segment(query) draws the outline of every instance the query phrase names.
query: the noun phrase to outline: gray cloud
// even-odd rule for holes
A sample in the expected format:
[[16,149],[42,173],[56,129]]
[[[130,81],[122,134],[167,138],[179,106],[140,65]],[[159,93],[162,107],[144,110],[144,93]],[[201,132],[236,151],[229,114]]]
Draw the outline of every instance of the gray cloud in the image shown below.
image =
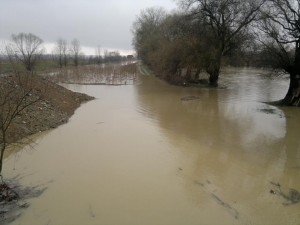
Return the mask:
[[135,0],[52,0],[1,0],[0,15],[0,24],[1,30],[0,35],[0,39],[9,39],[12,33],[27,32],[31,32],[42,38],[46,42],[55,42],[58,38],[62,38],[69,40],[76,38],[80,41],[82,45],[89,47],[95,47],[99,45],[103,47],[128,50],[132,48],[131,43],[132,39],[132,35],[130,30],[133,22],[142,9],[154,6],[161,6],[168,10],[174,9],[176,6],[174,0],[143,0],[141,1]]

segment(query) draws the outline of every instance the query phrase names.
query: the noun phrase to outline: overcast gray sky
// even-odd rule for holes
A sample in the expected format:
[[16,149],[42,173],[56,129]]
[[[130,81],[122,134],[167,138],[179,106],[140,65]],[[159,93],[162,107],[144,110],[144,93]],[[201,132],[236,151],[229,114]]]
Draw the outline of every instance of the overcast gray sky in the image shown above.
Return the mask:
[[62,38],[70,41],[76,37],[84,48],[86,54],[93,54],[95,48],[99,45],[104,49],[117,49],[124,53],[133,49],[131,44],[132,40],[131,27],[136,17],[142,9],[155,6],[160,6],[169,11],[177,7],[174,0],[79,0],[0,0],[0,40],[4,41],[10,39],[11,34],[16,34],[22,32],[30,32],[38,36],[44,40],[46,44],[48,52],[51,47],[51,43],[55,43],[58,38]]

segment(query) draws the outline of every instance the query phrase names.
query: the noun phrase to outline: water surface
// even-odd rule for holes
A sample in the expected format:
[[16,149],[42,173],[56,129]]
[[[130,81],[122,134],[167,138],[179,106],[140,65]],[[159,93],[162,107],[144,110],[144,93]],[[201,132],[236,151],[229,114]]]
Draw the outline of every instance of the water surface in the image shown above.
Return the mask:
[[[95,100],[82,105],[68,123],[37,138],[37,144],[34,149],[26,148],[15,155],[10,156],[5,162],[5,177],[20,175],[19,181],[24,185],[30,186],[40,185],[48,188],[40,197],[30,200],[30,206],[13,224],[41,225],[45,224],[64,225],[100,224],[107,225],[155,225],[244,224],[300,224],[300,204],[285,206],[286,200],[280,196],[270,194],[270,190],[277,188],[269,182],[280,183],[283,192],[288,193],[290,188],[300,190],[300,140],[298,136],[300,120],[299,110],[292,108],[275,108],[262,102],[282,99],[287,89],[287,79],[271,79],[264,75],[262,71],[250,69],[224,71],[221,81],[226,89],[203,89],[175,87],[149,76],[140,76],[138,84],[123,86],[101,86],[65,85],[69,89],[95,96]],[[184,96],[199,96],[199,99],[191,101],[180,101]]]

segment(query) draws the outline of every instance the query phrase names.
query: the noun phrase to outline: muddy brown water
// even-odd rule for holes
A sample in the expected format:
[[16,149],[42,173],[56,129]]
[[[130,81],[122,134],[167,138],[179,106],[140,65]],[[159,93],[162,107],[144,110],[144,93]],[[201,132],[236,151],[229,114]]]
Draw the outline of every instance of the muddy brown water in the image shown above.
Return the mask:
[[[286,199],[270,193],[273,187],[270,182],[280,183],[283,192],[288,193],[290,188],[300,191],[300,110],[292,108],[277,108],[262,103],[283,98],[287,88],[287,79],[269,79],[262,71],[250,69],[228,70],[222,77],[221,83],[228,88],[222,89],[204,89],[175,87],[149,76],[141,76],[136,84],[125,86],[100,86],[66,85],[67,88],[94,96],[97,99],[81,106],[67,124],[37,137],[34,149],[26,148],[6,159],[4,173],[7,178],[19,175],[19,181],[22,185],[29,186],[41,185],[48,188],[41,196],[30,200],[30,205],[13,224],[32,225],[80,225],[84,224],[107,225],[179,225],[220,224],[300,224],[300,203],[286,206]],[[186,96],[195,96],[200,97],[189,101],[181,101]]]

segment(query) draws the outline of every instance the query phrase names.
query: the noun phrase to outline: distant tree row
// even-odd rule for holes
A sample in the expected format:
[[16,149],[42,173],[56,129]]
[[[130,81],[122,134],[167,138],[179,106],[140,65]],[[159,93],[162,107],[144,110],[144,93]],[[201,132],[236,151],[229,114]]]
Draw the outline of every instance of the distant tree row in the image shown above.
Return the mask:
[[112,51],[104,50],[104,51],[103,55],[98,54],[97,51],[98,53],[100,49],[97,48],[96,51],[96,55],[90,56],[85,60],[89,60],[85,63],[90,64],[94,64],[111,63],[119,63],[123,61],[126,61],[134,59],[134,56],[132,55],[122,56],[119,51]]
[[296,0],[246,0],[242,1],[230,0],[178,0],[179,12],[168,14],[161,8],[150,8],[143,10],[137,18],[133,26],[133,32],[134,36],[133,43],[139,58],[161,77],[171,82],[179,84],[198,81],[200,72],[205,70],[209,75],[209,84],[217,87],[221,65],[234,65],[271,67],[286,72],[290,77],[290,85],[288,93],[282,103],[286,105],[300,105],[300,1]]
[[103,57],[101,54],[101,49],[99,46],[96,48],[95,55],[89,56],[84,56],[80,43],[77,39],[73,39],[69,44],[66,40],[60,38],[57,41],[51,55],[45,54],[45,49],[43,46],[43,40],[37,36],[31,33],[21,33],[17,34],[13,34],[11,38],[11,42],[5,46],[5,50],[6,56],[1,55],[0,62],[8,61],[13,64],[23,64],[27,71],[33,71],[36,67],[38,61],[55,61],[60,68],[70,65],[78,66],[80,64],[90,64],[113,63],[120,62],[124,60],[128,60],[126,56],[121,56],[118,51],[114,51],[110,52],[105,49]]
[[[5,48],[8,58],[10,62],[17,62],[15,63],[21,62],[28,71],[33,71],[35,68],[38,61],[43,59],[43,54],[45,53],[45,49],[43,47],[43,40],[39,37],[31,33],[21,33],[17,34],[13,34],[11,38],[11,42]],[[62,39],[59,39],[56,44],[55,48],[53,51],[53,55],[55,59],[57,59],[60,67],[66,66],[69,59],[73,60],[75,66],[77,66],[79,62],[79,57],[81,54],[81,48],[78,40],[76,39],[73,40],[69,46],[66,41]]]
[[68,45],[66,40],[60,39],[56,42],[56,46],[53,52],[53,56],[56,60],[58,63],[60,67],[67,66],[69,60],[70,61],[74,64],[72,65],[78,66],[80,62],[83,64],[91,64],[114,63],[118,63],[122,61],[127,60],[127,56],[121,56],[121,54],[117,51],[113,51],[103,50],[103,56],[101,53],[101,48],[99,45],[95,50],[95,55],[88,56],[84,56],[84,54],[82,53],[80,44],[78,40],[76,39],[73,40],[70,45]]
[[66,66],[68,65],[68,61],[72,61],[75,66],[78,66],[80,58],[83,54],[81,51],[81,47],[79,41],[76,39],[72,40],[70,44],[65,40],[63,39],[58,39],[54,48],[53,52],[52,52],[54,57],[57,61],[60,67]]

